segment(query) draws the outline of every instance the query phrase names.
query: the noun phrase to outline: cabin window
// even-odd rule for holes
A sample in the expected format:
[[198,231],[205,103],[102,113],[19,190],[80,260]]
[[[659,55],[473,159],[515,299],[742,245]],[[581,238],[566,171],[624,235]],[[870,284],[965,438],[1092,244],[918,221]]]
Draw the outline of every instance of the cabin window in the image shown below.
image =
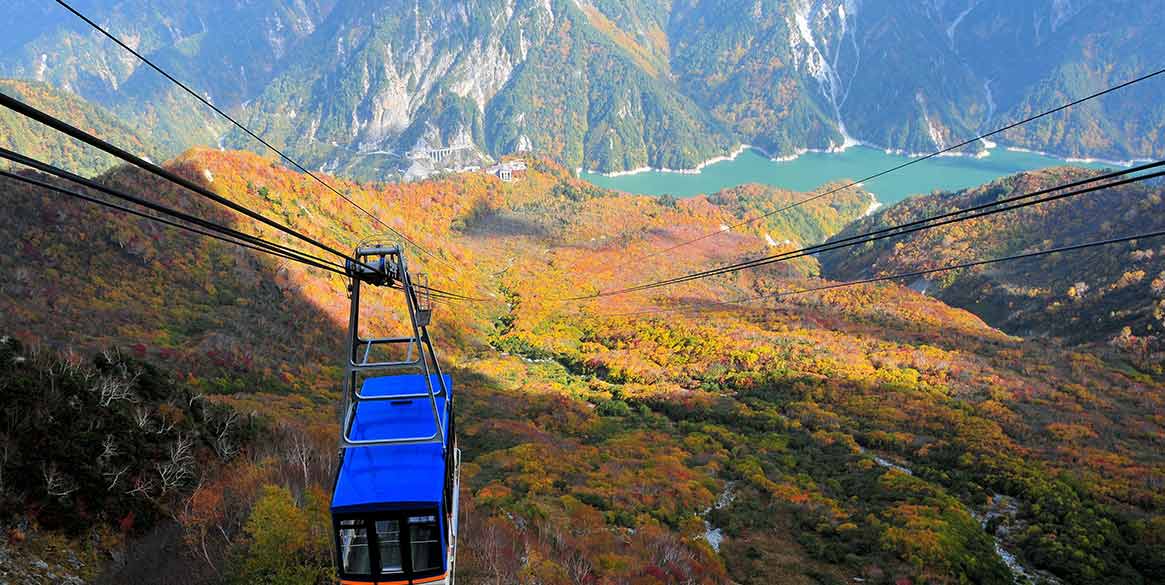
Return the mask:
[[339,530],[340,552],[343,573],[355,575],[371,575],[371,567],[368,542],[368,532],[362,520],[341,520]]
[[378,520],[376,524],[376,532],[382,573],[398,573],[402,571],[400,532],[400,520]]
[[442,568],[442,555],[439,530],[436,515],[427,516],[414,516],[409,518],[409,538],[411,554],[412,568],[413,572],[421,572]]

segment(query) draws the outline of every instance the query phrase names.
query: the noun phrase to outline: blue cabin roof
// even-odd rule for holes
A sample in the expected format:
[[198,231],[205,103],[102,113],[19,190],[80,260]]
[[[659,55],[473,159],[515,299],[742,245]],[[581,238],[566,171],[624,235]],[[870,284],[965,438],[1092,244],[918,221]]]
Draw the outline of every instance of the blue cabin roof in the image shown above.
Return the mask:
[[[442,503],[445,474],[445,455],[440,443],[351,447],[346,449],[336,483],[331,506],[333,511],[364,511],[397,509],[420,504],[438,506]],[[352,426],[351,439],[361,440],[428,436],[434,433],[435,429],[430,399],[426,397],[406,400],[382,400],[361,402],[357,407]],[[361,393],[366,396],[395,396],[428,392],[423,375],[399,375],[370,378],[364,382]],[[449,428],[446,396],[439,396],[436,401],[442,424],[448,434]],[[444,375],[445,384],[451,395],[453,387],[451,377]],[[435,392],[440,388],[436,375],[431,375]]]

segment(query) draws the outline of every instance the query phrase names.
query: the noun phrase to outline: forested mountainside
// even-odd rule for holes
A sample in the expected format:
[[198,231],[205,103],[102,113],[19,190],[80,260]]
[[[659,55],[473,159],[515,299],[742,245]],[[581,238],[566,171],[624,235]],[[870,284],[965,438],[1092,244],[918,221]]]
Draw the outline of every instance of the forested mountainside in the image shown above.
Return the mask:
[[[936,275],[912,285],[948,303],[972,311],[991,324],[1017,335],[1058,337],[1074,342],[1110,342],[1136,348],[1142,360],[1163,364],[1162,330],[1165,326],[1165,263],[1163,242],[1150,240],[1073,254],[1054,255],[1025,262],[987,266]],[[844,280],[914,271],[1157,230],[1162,227],[1162,184],[1153,182],[1112,188],[1005,213],[823,254],[822,261],[827,277]],[[838,238],[1047,188],[1089,176],[1094,172],[1063,168],[1016,176],[960,192],[913,198],[848,226]]]
[[[1067,349],[1007,335],[964,311],[892,283],[786,297],[761,306],[719,304],[733,298],[818,283],[813,260],[794,270],[775,268],[588,304],[560,299],[757,254],[789,241],[811,243],[865,212],[869,194],[850,190],[806,204],[798,220],[724,232],[669,256],[646,258],[649,253],[806,196],[756,188],[678,201],[609,193],[577,180],[556,164],[532,160],[528,177],[508,184],[478,172],[404,186],[372,186],[336,181],[340,189],[459,268],[413,258],[444,289],[497,297],[495,302],[442,305],[436,310],[434,336],[458,385],[464,519],[457,582],[542,584],[817,583],[1010,583],[1016,571],[1070,583],[1150,583],[1161,580],[1165,539],[1162,380],[1122,348],[1103,344]],[[255,421],[256,433],[236,455],[185,481],[152,530],[136,525],[112,528],[131,545],[116,557],[104,579],[134,583],[316,582],[331,569],[321,507],[335,465],[335,416],[346,305],[342,278],[98,211],[5,181],[1,186],[12,212],[0,215],[0,328],[23,343],[86,352],[115,346],[169,374],[177,391]],[[199,150],[168,164],[178,172],[311,235],[347,248],[379,229],[309,180],[255,154]],[[82,549],[80,540],[57,532],[36,506],[6,512],[22,524],[7,559]],[[135,171],[116,169],[104,179],[257,234],[256,229]],[[371,318],[376,329],[400,325],[403,314],[387,291]],[[0,385],[45,374],[7,364]],[[34,482],[15,497],[60,499]]]
[[[676,3],[671,16],[672,68],[685,90],[746,140],[781,155],[798,149],[839,146],[850,137],[878,147],[921,153],[948,146],[989,130],[1157,68],[1149,56],[1165,48],[1161,37],[1147,34],[1149,23],[1160,17],[1158,8],[1143,2],[1042,1],[1017,3],[1004,0],[939,0],[908,2],[865,2],[822,0],[769,3],[736,0]],[[1121,159],[1159,155],[1162,147],[1156,137],[1165,91],[1163,84],[1149,84],[1118,97],[1003,134],[1003,143],[1075,156],[1095,156]]]
[[[70,3],[108,28],[137,50],[180,79],[189,81],[198,92],[225,106],[235,107],[262,91],[300,40],[311,33],[336,2],[331,0],[236,2],[165,0],[84,0]],[[4,0],[0,24],[9,33],[0,42],[0,75],[46,82],[109,108],[122,118],[150,129],[154,142],[165,148],[169,158],[194,145],[215,145],[227,129],[222,120],[131,55],[55,3],[32,0]]]
[[[468,143],[494,157],[527,150],[551,156],[568,167],[615,171],[644,167],[691,168],[742,143],[757,145],[775,156],[844,146],[856,140],[891,149],[927,152],[1158,68],[1154,57],[1165,52],[1161,10],[1147,2],[1080,0],[930,0],[904,3],[843,0],[732,1],[540,0],[307,1],[238,3],[222,9],[217,3],[158,0],[95,0],[77,5],[220,104],[237,112],[310,165],[367,178],[393,177],[410,166],[409,151]],[[0,59],[0,74],[47,81],[114,109],[122,118],[144,117],[173,155],[191,144],[215,144],[220,138],[236,147],[255,148],[123,52],[54,5],[26,0],[3,0],[9,20],[29,15]],[[1151,82],[1002,135],[1004,144],[1067,155],[1123,159],[1160,155],[1165,84]]]
[[710,202],[731,212],[734,216],[751,218],[757,215],[765,216],[759,221],[752,221],[736,228],[747,230],[759,236],[772,246],[792,244],[805,245],[822,242],[874,208],[876,204],[874,196],[860,189],[846,188],[845,184],[824,184],[814,194],[837,191],[825,198],[806,203],[799,203],[811,195],[805,195],[759,184],[747,184],[715,192],[707,197]]
[[[148,141],[149,131],[144,127],[127,124],[111,113],[76,96],[42,83],[0,79],[0,92],[25,102],[47,113],[67,120],[86,131],[95,133],[144,156],[158,156],[161,150]],[[4,108],[0,113],[0,146],[25,154],[51,164],[64,167],[84,176],[92,176],[115,166],[116,158],[91,149],[65,136],[47,131],[39,124]]]
[[294,63],[258,98],[250,112],[262,128],[334,169],[364,152],[389,170],[400,165],[412,146],[442,147],[466,139],[496,154],[533,149],[578,167],[586,160],[604,168],[633,168],[646,165],[688,168],[731,147],[729,140],[700,109],[660,75],[658,58],[633,54],[619,47],[619,29],[595,8],[555,7],[540,1],[509,2],[432,0],[405,6],[368,0],[344,3],[337,8]]

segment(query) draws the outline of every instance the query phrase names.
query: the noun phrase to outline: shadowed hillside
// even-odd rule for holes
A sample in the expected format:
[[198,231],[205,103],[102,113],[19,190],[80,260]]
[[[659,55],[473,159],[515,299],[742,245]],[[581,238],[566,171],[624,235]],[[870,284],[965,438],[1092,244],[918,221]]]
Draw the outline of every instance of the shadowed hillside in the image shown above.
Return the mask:
[[[1165,323],[1165,249],[1161,241],[1151,240],[943,274],[913,284],[947,303],[973,311],[992,324],[1017,335],[1061,337],[1070,342],[1113,342],[1125,348],[1141,362],[1161,364],[1164,347],[1160,336]],[[833,278],[850,279],[917,270],[1159,230],[1165,225],[1161,182],[1149,182],[1098,191],[1006,213],[824,254],[825,274]],[[848,227],[839,238],[1030,192],[1091,176],[1093,172],[1074,169],[1053,169],[1005,178],[978,188],[949,194],[911,199]]]

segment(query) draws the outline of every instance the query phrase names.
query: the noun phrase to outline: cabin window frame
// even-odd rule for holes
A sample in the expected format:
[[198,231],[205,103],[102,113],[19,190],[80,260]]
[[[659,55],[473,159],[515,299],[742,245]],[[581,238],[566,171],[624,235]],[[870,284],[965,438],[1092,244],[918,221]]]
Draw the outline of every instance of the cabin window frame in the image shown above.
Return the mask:
[[[435,510],[430,512],[408,513],[409,522],[402,524],[402,546],[406,541],[403,535],[404,529],[408,531],[407,543],[409,547],[409,566],[414,578],[419,578],[438,575],[443,571],[446,561],[447,548],[446,543],[448,536],[443,529],[440,513]],[[414,555],[414,530],[416,526],[426,525],[435,524],[435,531],[434,535],[436,539],[437,567],[417,571]],[[432,518],[431,522],[419,522],[415,524],[410,520],[414,518]],[[418,541],[426,543],[431,541]]]
[[[375,538],[378,560],[376,572],[377,575],[406,575],[406,570],[403,547],[405,540],[403,533],[406,525],[400,518],[385,518],[382,517],[371,520],[375,534]],[[381,523],[391,523],[396,522],[396,538],[397,556],[399,564],[398,570],[394,572],[385,567],[385,560],[383,556],[384,547],[381,541],[381,533],[379,529]]]
[[[441,505],[423,508],[383,511],[340,513],[333,513],[333,536],[337,570],[341,580],[358,582],[407,581],[439,576],[446,573],[449,535]],[[436,569],[417,572],[413,570],[409,517],[432,516],[436,517],[440,556],[441,561]],[[341,523],[346,520],[358,520],[362,522],[367,533],[370,574],[349,573],[344,570],[340,537]],[[380,544],[375,522],[393,520],[398,521],[401,562],[402,571],[398,573],[387,573],[383,571],[380,555]]]
[[[334,528],[337,555],[336,562],[339,572],[354,578],[371,578],[375,576],[371,546],[371,538],[367,519],[356,517],[337,518]],[[351,572],[346,570],[342,535],[343,531],[353,531],[353,538],[362,531],[364,539],[363,547],[367,550],[366,557],[368,572]],[[345,522],[353,523],[345,526]]]

